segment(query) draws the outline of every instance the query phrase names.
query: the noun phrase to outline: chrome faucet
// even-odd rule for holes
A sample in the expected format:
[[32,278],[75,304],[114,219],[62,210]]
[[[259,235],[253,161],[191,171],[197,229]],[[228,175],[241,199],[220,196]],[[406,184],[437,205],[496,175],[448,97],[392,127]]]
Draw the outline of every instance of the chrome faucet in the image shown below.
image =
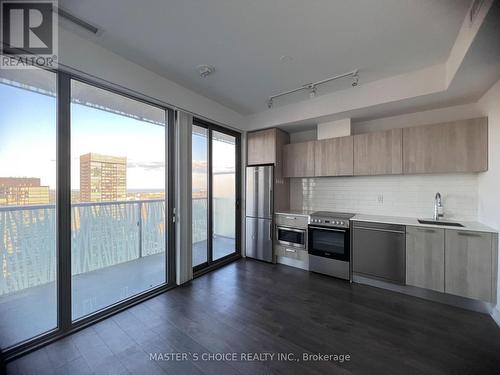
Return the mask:
[[441,195],[438,191],[435,196],[434,205],[434,214],[433,219],[437,221],[439,218],[444,216]]

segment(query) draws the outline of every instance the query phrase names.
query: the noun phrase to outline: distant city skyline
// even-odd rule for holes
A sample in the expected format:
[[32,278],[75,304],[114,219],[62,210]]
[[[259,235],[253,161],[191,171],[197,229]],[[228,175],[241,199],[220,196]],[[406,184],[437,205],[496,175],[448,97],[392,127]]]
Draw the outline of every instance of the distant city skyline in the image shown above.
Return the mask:
[[[81,154],[94,153],[126,157],[127,192],[140,191],[163,191],[165,187],[165,128],[161,126],[76,103],[71,103],[71,190],[77,192],[80,188],[80,180],[79,159]],[[0,176],[13,177],[28,177],[40,178],[42,186],[48,186],[52,197],[56,187],[56,98],[2,83],[0,78]],[[206,192],[206,137],[199,135],[193,138],[193,191]],[[216,140],[218,146],[213,148],[214,173],[229,173],[234,170],[234,160],[226,156],[234,153],[234,145]],[[35,111],[25,111],[20,109],[29,107],[38,109]]]

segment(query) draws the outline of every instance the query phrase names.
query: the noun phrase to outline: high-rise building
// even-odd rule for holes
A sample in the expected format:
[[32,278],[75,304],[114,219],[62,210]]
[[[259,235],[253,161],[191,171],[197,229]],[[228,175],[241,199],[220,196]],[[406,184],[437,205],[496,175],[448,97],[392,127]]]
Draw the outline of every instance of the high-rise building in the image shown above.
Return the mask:
[[91,153],[80,156],[80,202],[87,202],[112,201],[126,200],[126,165],[127,161],[126,157],[120,157]]
[[41,186],[40,178],[12,177],[0,177],[0,205],[26,205],[49,204],[49,186]]

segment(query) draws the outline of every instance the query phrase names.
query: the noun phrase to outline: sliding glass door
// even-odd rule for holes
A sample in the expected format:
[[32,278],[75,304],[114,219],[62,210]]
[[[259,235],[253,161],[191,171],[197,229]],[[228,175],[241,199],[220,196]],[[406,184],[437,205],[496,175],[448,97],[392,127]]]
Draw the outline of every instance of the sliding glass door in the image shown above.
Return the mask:
[[239,253],[239,195],[238,182],[240,174],[239,159],[239,147],[240,137],[238,133],[196,119],[193,124],[192,137],[192,199],[193,213],[192,238],[193,266],[196,271],[211,265],[217,261],[224,260]]
[[193,268],[208,263],[208,215],[209,217],[208,208],[208,129],[193,124],[192,135],[192,240],[193,242],[192,255]]
[[173,217],[172,176],[173,142],[173,111],[94,84],[82,81],[65,73],[34,68],[23,70],[0,70],[0,348],[5,356],[14,356],[30,348],[66,334],[84,324],[89,323],[162,291],[173,285],[175,275],[172,249]]
[[38,69],[17,71],[0,69],[0,259],[1,263],[0,276],[0,348],[6,348],[57,328],[56,241],[56,169],[57,115],[56,73]]
[[237,223],[236,210],[237,195],[236,194],[236,177],[237,157],[236,136],[222,132],[213,130],[212,133],[212,146],[211,148],[212,162],[211,178],[212,186],[212,259],[215,261],[236,252],[236,227]]
[[166,110],[72,79],[71,90],[71,216],[72,319],[78,319],[157,286],[166,283],[166,264],[165,260],[166,238],[166,178]]

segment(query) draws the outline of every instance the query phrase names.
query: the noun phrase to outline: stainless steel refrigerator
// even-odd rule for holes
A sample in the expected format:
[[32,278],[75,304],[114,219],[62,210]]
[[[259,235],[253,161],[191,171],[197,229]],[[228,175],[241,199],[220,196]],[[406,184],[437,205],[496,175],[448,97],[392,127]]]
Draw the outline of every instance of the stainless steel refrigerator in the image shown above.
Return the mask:
[[257,259],[269,262],[273,262],[273,193],[274,173],[273,166],[257,166],[253,167],[247,167],[246,172],[246,256]]

